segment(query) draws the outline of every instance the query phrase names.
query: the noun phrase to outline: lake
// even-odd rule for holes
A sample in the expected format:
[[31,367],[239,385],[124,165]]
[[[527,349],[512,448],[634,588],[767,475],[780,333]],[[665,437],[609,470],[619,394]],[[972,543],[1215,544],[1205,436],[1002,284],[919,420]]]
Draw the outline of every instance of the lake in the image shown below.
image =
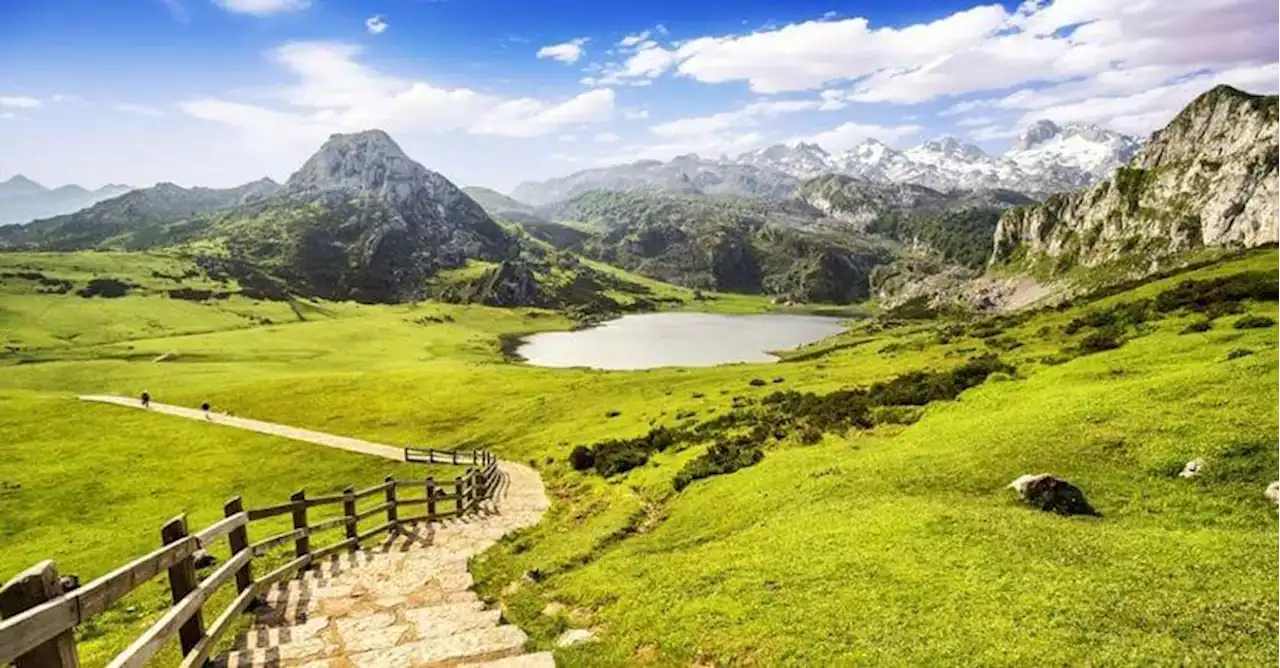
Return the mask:
[[538,333],[525,338],[515,352],[529,364],[547,367],[585,367],[614,370],[630,370],[663,367],[702,367],[741,362],[770,362],[778,359],[768,352],[789,349],[820,340],[843,331],[842,318],[800,315],[727,315],[683,312],[627,315],[580,331]]

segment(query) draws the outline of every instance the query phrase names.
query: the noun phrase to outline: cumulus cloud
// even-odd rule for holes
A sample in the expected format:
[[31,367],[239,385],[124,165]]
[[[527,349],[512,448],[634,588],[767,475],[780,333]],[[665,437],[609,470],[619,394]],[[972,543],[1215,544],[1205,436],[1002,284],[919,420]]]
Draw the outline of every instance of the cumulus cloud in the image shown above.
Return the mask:
[[119,103],[114,105],[114,109],[120,112],[149,117],[159,117],[164,115],[164,112],[154,107],[146,105],[129,103]]
[[360,47],[347,44],[323,42],[296,42],[272,50],[269,57],[293,78],[280,88],[282,103],[271,107],[211,97],[188,100],[178,105],[188,115],[237,128],[252,147],[268,148],[287,143],[311,145],[332,133],[357,131],[377,127],[392,132],[456,132],[513,137],[545,136],[567,127],[610,120],[614,114],[614,92],[610,89],[591,90],[566,99],[507,98],[466,88],[446,88],[423,81],[399,77],[378,71],[359,61]]
[[536,53],[536,58],[550,58],[568,64],[576,63],[584,54],[584,46],[590,39],[586,38],[577,38],[566,42],[542,47]]
[[638,108],[634,109],[628,109],[624,111],[624,117],[628,120],[636,120],[647,119],[650,115],[648,110],[643,108]]
[[373,35],[379,35],[386,31],[388,24],[381,15],[375,15],[366,19],[364,23],[366,30]]
[[43,104],[39,99],[27,96],[0,96],[0,107],[27,109],[39,107]]
[[[745,82],[754,91],[765,94],[850,87],[845,97],[824,97],[833,105],[848,101],[911,104],[947,97],[1013,90],[1025,97],[998,105],[1002,108],[1048,107],[1101,96],[1128,95],[1197,74],[1276,63],[1277,5],[1273,0],[1207,0],[1173,3],[1096,0],[1029,0],[1012,11],[996,3],[965,9],[927,22],[901,26],[876,26],[863,17],[830,17],[765,28],[742,34],[698,37],[670,47],[638,39],[636,52],[591,81],[599,85],[614,85],[673,73],[705,83]],[[953,115],[997,104],[991,100],[969,100],[970,109],[954,108]]]
[[262,17],[278,14],[306,10],[310,5],[312,0],[214,0],[217,5],[230,12],[246,14]]
[[648,40],[650,36],[650,31],[646,30],[639,33],[628,35],[626,36],[617,43],[617,46],[624,48],[634,47]]
[[615,133],[609,132],[603,132],[597,134],[593,137],[593,141],[597,143],[614,143],[620,140],[620,136]]

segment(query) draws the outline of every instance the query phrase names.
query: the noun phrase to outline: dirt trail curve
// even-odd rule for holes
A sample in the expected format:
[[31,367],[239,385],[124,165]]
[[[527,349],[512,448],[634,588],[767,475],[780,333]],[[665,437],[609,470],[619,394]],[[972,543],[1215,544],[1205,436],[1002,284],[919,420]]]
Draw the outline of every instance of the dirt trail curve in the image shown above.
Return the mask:
[[[213,663],[220,668],[270,667],[349,668],[487,666],[491,668],[555,668],[550,652],[524,653],[527,637],[518,627],[502,624],[500,609],[489,609],[471,589],[473,580],[467,569],[468,558],[486,549],[511,531],[536,524],[550,504],[540,477],[529,467],[505,461],[499,463],[504,477],[493,499],[484,503],[479,514],[440,523],[411,525],[381,544],[337,556],[269,590],[264,604],[256,609],[253,627],[237,639],[236,647]],[[214,414],[211,422],[402,461],[404,453],[400,448],[265,422]],[[152,411],[206,421],[202,411],[151,402]],[[138,400],[109,396],[84,396],[80,399],[140,408]]]

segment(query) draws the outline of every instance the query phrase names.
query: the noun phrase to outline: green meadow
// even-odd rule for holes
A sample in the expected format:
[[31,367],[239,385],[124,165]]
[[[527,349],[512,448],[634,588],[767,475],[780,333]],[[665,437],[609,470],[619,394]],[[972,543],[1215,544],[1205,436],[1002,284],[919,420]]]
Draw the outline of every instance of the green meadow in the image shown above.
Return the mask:
[[[0,579],[49,557],[84,581],[157,546],[159,525],[181,511],[198,527],[217,519],[226,498],[241,493],[249,506],[279,502],[301,486],[316,495],[399,476],[449,475],[296,442],[74,399],[78,393],[151,394],[159,401],[188,405],[206,402],[234,414],[399,445],[486,448],[538,468],[555,503],[541,524],[506,540],[473,563],[479,589],[545,649],[569,626],[594,628],[598,641],[555,651],[560,665],[1276,665],[1276,507],[1261,492],[1277,476],[1277,335],[1275,325],[1236,329],[1246,315],[1278,317],[1275,299],[1242,302],[1243,313],[1221,313],[1206,331],[1183,333],[1205,316],[1180,310],[1158,313],[1119,332],[1117,347],[1089,353],[1080,349],[1093,327],[1066,333],[1073,319],[1159,295],[1181,282],[1277,271],[1276,249],[1238,255],[1097,300],[986,325],[878,318],[851,320],[846,334],[792,352],[779,363],[627,372],[536,368],[504,359],[501,336],[572,326],[557,312],[426,303],[391,306],[254,299],[236,285],[210,283],[178,257],[135,253],[0,254]],[[817,443],[770,440],[759,464],[673,489],[676,472],[705,452],[705,444],[666,449],[620,476],[574,471],[567,460],[573,447],[709,421],[782,389],[823,394],[922,370],[947,370],[988,351],[1014,367],[951,400],[929,403],[914,422],[824,433]],[[161,613],[166,604],[163,583],[147,588],[80,631],[82,663],[101,666]],[[1081,487],[1102,517],[1060,517],[1020,505],[1006,485],[1020,474],[1044,472],[1062,476]],[[682,289],[656,284],[650,288],[699,309],[740,312],[769,308],[760,298],[719,295],[701,302]],[[80,297],[76,290],[105,275],[137,285],[124,298]],[[225,298],[189,302],[166,294],[177,286],[228,292]],[[1185,461],[1204,459],[1203,475],[1179,479]],[[15,275],[38,271],[46,282]]]

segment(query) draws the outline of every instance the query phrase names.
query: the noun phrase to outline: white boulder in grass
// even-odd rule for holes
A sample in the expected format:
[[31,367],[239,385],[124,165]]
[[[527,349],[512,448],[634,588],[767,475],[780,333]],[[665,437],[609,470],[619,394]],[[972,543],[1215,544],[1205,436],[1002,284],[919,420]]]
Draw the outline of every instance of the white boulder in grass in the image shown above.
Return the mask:
[[1203,471],[1204,463],[1202,459],[1193,459],[1185,464],[1183,470],[1179,473],[1179,477],[1184,478],[1189,478],[1197,476]]
[[1280,481],[1277,481],[1270,484],[1266,489],[1264,493],[1266,497],[1275,503],[1280,504]]
[[1088,503],[1081,489],[1063,479],[1047,473],[1034,475],[1022,475],[1008,486],[1016,491],[1023,502],[1041,509],[1063,515],[1101,515]]

